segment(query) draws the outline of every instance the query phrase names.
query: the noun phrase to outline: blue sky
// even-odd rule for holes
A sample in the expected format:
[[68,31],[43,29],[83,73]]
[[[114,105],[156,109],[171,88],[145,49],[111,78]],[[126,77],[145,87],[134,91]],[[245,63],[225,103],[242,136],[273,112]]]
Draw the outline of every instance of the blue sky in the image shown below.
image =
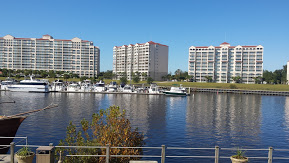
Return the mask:
[[241,1],[233,0],[145,0],[141,1],[137,0],[71,0],[67,1],[61,0],[51,0],[47,1],[35,0],[21,0],[17,1],[13,0],[7,1],[0,1],[0,10],[1,18],[0,37],[10,34],[19,38],[41,38],[43,34],[48,34],[52,36],[56,39],[70,39],[77,37],[86,40],[93,41],[95,46],[99,46],[101,51],[100,68],[101,71],[112,70],[112,63],[113,47],[130,44],[141,43],[152,41],[167,45],[169,46],[169,71],[173,72],[177,69],[187,71],[188,63],[188,50],[190,46],[218,46],[225,41],[229,42],[232,46],[241,45],[264,45],[264,69],[272,71],[277,69],[281,69],[289,59],[289,0],[243,0]]

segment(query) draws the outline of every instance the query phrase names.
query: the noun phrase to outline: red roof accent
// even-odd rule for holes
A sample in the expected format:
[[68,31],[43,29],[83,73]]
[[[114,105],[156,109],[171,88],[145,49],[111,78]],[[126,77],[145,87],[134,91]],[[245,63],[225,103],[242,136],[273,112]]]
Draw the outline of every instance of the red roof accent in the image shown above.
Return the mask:
[[[162,46],[164,46],[169,47],[167,45],[159,44],[161,43],[156,43],[152,41],[147,42],[150,44],[154,44]],[[144,42],[144,44],[145,44],[145,43]]]
[[263,61],[257,61],[255,62],[263,63]]
[[13,39],[25,40],[31,40],[31,38],[15,38]]
[[198,48],[208,48],[208,46],[198,46],[200,47],[195,47]]
[[196,62],[194,61],[188,61],[191,62]]
[[230,43],[224,42],[220,45],[227,44],[228,44]]
[[45,35],[42,36],[51,36],[47,34]]

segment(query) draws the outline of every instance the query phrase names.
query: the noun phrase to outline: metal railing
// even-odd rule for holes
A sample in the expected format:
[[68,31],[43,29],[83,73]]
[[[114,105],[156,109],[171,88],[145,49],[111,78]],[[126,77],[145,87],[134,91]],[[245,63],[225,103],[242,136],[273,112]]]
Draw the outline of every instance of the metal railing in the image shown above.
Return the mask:
[[[106,163],[109,163],[109,159],[113,157],[129,157],[150,158],[159,158],[161,159],[161,163],[165,163],[166,158],[195,158],[214,159],[215,163],[219,163],[220,158],[221,159],[228,159],[231,157],[227,156],[222,156],[220,155],[220,151],[235,151],[239,150],[244,151],[262,151],[266,152],[267,156],[265,157],[251,156],[247,158],[252,159],[259,159],[266,160],[270,163],[272,163],[274,159],[275,160],[289,160],[289,157],[273,157],[273,151],[278,152],[289,152],[289,149],[275,149],[272,147],[267,148],[269,149],[248,149],[242,148],[244,149],[238,148],[221,148],[218,146],[213,147],[215,148],[193,148],[171,147],[165,147],[167,146],[163,145],[160,147],[111,147],[108,145],[104,146],[54,146],[56,148],[70,148],[97,149],[105,149],[105,155],[76,155],[78,154],[72,155],[65,155],[65,157],[105,157],[106,159]],[[159,155],[111,155],[110,153],[110,149],[129,149],[127,148],[136,149],[156,149],[161,150]],[[210,151],[215,154],[206,156],[202,155],[167,155],[166,152],[170,150],[205,150],[206,152]],[[13,142],[8,146],[10,147],[11,161],[11,162],[14,161],[14,152],[15,146],[20,146],[18,147],[26,146],[36,148],[40,146],[38,145],[17,145]],[[50,142],[49,146],[53,146],[54,145]]]

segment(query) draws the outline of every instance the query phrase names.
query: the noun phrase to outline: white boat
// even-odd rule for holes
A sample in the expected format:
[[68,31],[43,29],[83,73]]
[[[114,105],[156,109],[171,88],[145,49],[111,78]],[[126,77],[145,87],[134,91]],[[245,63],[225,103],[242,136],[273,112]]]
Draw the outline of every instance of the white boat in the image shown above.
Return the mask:
[[105,83],[102,81],[100,81],[96,83],[93,87],[94,92],[105,92],[106,90]]
[[162,93],[162,92],[159,87],[155,84],[151,84],[148,90],[148,93],[151,94],[157,94]]
[[117,86],[116,82],[112,82],[108,85],[107,92],[117,92],[118,87]]
[[7,79],[1,82],[0,85],[0,90],[8,90],[8,86],[15,84],[16,84],[15,80],[10,78],[7,78]]
[[93,89],[92,85],[91,80],[85,79],[87,80],[84,80],[81,84],[81,91],[84,92],[91,92]]
[[29,81],[28,79],[20,81],[19,84],[13,84],[8,86],[8,90],[15,92],[40,92],[44,93],[49,92],[49,86],[47,81],[45,80],[34,79],[32,75],[31,75]]
[[125,85],[123,88],[122,92],[129,93],[133,93],[133,87],[129,85]]
[[79,84],[77,83],[72,83],[68,85],[67,88],[67,92],[80,92],[81,90],[81,88]]
[[50,88],[50,92],[55,92],[64,91],[65,89],[65,87],[63,81],[58,79],[59,80],[55,80],[52,84]]
[[171,87],[170,91],[166,91],[162,92],[166,95],[179,96],[187,96],[188,94],[186,91],[186,90],[182,85],[181,83],[180,86],[178,86],[174,84],[173,87]]

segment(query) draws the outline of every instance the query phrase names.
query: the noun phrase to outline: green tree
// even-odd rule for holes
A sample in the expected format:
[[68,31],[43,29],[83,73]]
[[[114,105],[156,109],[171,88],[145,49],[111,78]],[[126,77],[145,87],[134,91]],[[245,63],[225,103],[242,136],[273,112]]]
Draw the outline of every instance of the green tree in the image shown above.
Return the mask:
[[147,72],[142,72],[144,73],[141,73],[142,80],[146,80],[147,78]]
[[147,84],[149,84],[153,83],[154,79],[152,77],[148,77],[147,80]]
[[127,84],[128,81],[126,76],[124,76],[120,78],[121,83],[126,84]]
[[67,73],[63,74],[63,76],[67,83],[67,79],[71,78],[69,77],[71,76]]
[[210,76],[205,76],[206,81],[208,82],[212,82],[213,80],[214,79]]
[[106,79],[112,79],[113,77],[113,71],[111,70],[107,70],[107,71],[103,73],[103,77]]
[[21,77],[18,73],[15,77],[16,79],[20,79]]
[[237,77],[232,77],[232,80],[236,83],[241,83],[241,77],[239,76],[235,76]]
[[[105,110],[101,110],[97,113],[92,115],[92,121],[90,122],[85,119],[81,120],[81,128],[78,132],[75,125],[71,121],[68,127],[67,126],[66,138],[60,141],[59,146],[104,146],[107,144],[114,147],[141,147],[145,144],[143,134],[139,133],[138,129],[132,129],[130,122],[125,115],[125,110],[120,111],[119,107],[112,106]],[[81,149],[58,148],[57,152],[61,150],[64,154],[89,155],[95,155],[97,154],[102,155],[106,155],[106,149]],[[143,152],[142,149],[134,148],[110,148],[110,155],[142,155]],[[106,158],[104,157],[66,157],[64,162],[104,162]],[[127,162],[130,160],[136,160],[140,158],[118,157],[110,157],[110,162],[118,163],[122,163]]]
[[89,77],[83,76],[79,78],[81,79],[80,80],[81,82],[87,79]]
[[56,75],[55,71],[51,70],[48,72],[48,74],[50,78],[54,78],[55,80]]
[[139,75],[140,77],[140,73],[139,72],[135,72],[132,76],[133,77],[133,81],[136,83],[139,83],[140,79]]

